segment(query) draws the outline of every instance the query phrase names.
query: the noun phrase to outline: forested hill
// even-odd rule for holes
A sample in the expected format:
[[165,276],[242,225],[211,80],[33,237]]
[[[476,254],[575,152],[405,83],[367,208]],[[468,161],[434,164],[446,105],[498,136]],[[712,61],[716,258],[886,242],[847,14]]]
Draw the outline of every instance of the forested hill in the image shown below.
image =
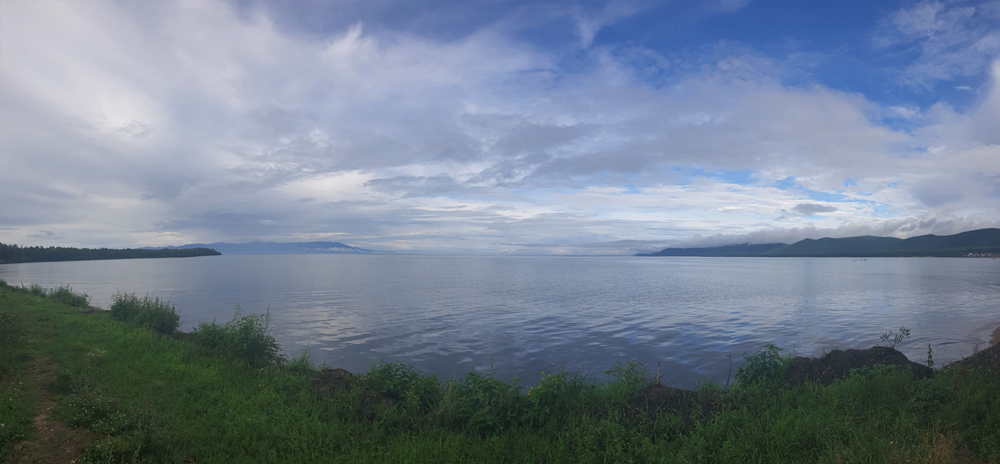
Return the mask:
[[806,239],[787,246],[767,252],[762,256],[789,257],[801,256],[824,257],[953,257],[964,256],[970,253],[1000,253],[1000,229],[980,229],[948,236],[926,235],[904,239],[868,236],[841,238]]
[[765,253],[787,245],[779,242],[772,244],[744,244],[715,247],[689,248],[668,248],[657,252],[645,254],[638,254],[635,256],[684,256],[717,257],[736,257],[759,256]]
[[789,245],[775,244],[753,245],[745,244],[706,248],[668,248],[655,253],[637,254],[637,256],[661,256],[748,257],[752,256],[767,257],[955,257],[966,256],[972,253],[979,254],[1000,253],[1000,229],[992,228],[975,230],[947,236],[927,235],[904,239],[885,237],[866,236],[843,238],[806,239]]
[[222,254],[214,249],[204,248],[180,249],[113,249],[103,248],[97,249],[57,247],[23,247],[0,243],[0,264],[11,263],[92,260],[189,257],[218,255]]

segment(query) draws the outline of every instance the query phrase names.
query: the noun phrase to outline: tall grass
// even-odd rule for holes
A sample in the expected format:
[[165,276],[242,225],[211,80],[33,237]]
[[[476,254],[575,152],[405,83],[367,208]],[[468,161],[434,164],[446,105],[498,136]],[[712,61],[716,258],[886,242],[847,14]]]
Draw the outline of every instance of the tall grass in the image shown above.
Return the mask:
[[179,325],[179,316],[174,306],[168,301],[162,300],[158,297],[145,296],[141,298],[137,297],[135,293],[126,293],[120,292],[112,295],[112,304],[110,308],[110,313],[113,318],[120,321],[147,327],[161,334],[169,335],[174,333]]

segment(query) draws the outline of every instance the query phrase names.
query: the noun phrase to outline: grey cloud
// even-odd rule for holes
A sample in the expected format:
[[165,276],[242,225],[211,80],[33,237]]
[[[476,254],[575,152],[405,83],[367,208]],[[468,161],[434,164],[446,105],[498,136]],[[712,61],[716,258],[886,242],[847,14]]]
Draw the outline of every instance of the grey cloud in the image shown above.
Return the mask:
[[365,185],[383,191],[404,191],[406,196],[434,196],[451,193],[457,194],[462,192],[462,186],[451,177],[444,174],[429,177],[423,176],[399,176],[391,178],[369,180]]
[[945,192],[937,190],[925,189],[920,189],[915,192],[916,196],[921,202],[929,207],[933,208],[941,206],[947,203],[952,203],[960,200],[965,196],[961,193],[953,192]]
[[839,211],[836,207],[828,206],[818,204],[802,203],[792,208],[793,213],[804,216],[813,216],[819,213],[826,213]]
[[37,230],[38,233],[34,234],[29,234],[28,237],[35,238],[44,239],[48,239],[56,237],[57,235],[55,232],[43,230]]

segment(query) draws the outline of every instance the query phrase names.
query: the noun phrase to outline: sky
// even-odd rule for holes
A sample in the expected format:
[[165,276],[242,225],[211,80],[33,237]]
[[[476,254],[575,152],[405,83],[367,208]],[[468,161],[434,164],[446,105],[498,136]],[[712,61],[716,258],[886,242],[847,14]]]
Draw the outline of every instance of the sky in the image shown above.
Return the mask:
[[666,247],[785,242],[821,237],[946,235],[1000,224],[1000,1],[947,1],[943,2],[714,0],[708,1],[426,1],[420,0],[212,1],[1,0],[0,5],[0,242],[26,245],[102,247],[162,246],[225,241],[335,241],[376,250],[431,253],[616,255],[657,250]]

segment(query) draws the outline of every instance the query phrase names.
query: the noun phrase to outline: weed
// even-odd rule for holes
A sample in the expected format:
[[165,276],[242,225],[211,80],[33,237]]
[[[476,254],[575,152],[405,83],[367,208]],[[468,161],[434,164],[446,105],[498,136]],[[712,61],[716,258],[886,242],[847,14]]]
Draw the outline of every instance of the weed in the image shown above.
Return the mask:
[[174,333],[178,327],[180,318],[173,305],[168,301],[162,300],[158,297],[152,297],[147,296],[140,298],[134,293],[120,293],[113,294],[110,313],[113,318],[124,322],[147,327],[159,333],[167,335]]
[[291,359],[285,365],[285,367],[288,371],[298,373],[307,373],[319,370],[311,361],[308,347],[303,350],[301,355]]
[[899,333],[895,333],[890,330],[880,335],[880,341],[887,343],[889,348],[894,349],[894,347],[902,342],[906,338],[910,337],[910,330],[903,326],[899,326]]
[[934,366],[933,355],[931,344],[928,344],[927,358],[926,363],[927,366],[933,369]]

